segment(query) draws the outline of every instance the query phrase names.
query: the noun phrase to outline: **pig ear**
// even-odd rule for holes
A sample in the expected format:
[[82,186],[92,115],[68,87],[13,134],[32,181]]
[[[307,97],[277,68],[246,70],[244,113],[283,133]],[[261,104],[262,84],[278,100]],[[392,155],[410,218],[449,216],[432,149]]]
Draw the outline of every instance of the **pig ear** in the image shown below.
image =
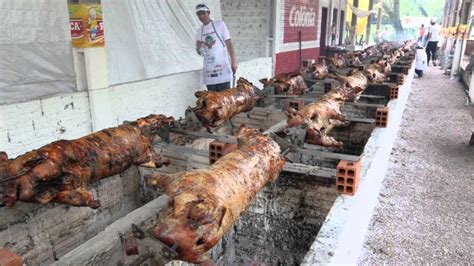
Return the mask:
[[363,91],[364,89],[361,87],[358,86],[354,88],[355,92],[358,93]]
[[301,67],[298,72],[300,76],[301,74],[303,76],[306,71],[307,70],[303,67]]
[[268,85],[269,82],[267,78],[262,78],[264,79],[260,79],[259,82],[263,84],[264,86]]
[[245,134],[246,130],[247,131],[255,130],[249,127],[247,127],[245,123],[242,123],[239,127],[237,131],[237,133],[238,143],[242,142],[240,140],[242,134]]
[[144,176],[145,180],[147,184],[153,187],[158,187],[163,189],[167,189],[166,188],[173,179],[173,175],[167,174],[160,174],[162,173],[158,174]]
[[295,109],[290,107],[290,109],[289,107],[285,113],[288,117],[289,118],[290,118],[297,115],[298,113]]
[[199,98],[206,95],[207,93],[208,95],[208,91],[198,91],[196,92],[195,93],[195,97],[198,98]]
[[8,154],[6,152],[2,151],[0,151],[0,162],[7,161],[8,159]]
[[219,108],[215,108],[213,111],[213,116],[215,120],[220,120],[221,115],[220,114],[220,109],[222,109],[222,107],[218,107]]

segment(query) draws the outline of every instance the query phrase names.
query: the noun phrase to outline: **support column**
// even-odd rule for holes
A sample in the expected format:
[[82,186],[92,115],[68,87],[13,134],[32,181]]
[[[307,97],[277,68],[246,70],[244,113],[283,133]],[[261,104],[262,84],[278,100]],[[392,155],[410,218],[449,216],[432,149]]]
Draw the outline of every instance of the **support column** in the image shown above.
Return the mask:
[[108,84],[107,64],[105,48],[102,47],[98,48],[85,48],[84,51],[85,65],[89,95],[89,100],[91,112],[92,127],[94,132],[106,128],[118,125],[115,115],[113,103],[113,96]]
[[[369,14],[369,16],[367,18],[366,36],[366,43],[367,47],[369,45],[371,30],[371,22],[370,24],[371,19],[373,16],[373,14]],[[369,7],[368,9],[369,11],[373,9],[374,0],[369,0]]]

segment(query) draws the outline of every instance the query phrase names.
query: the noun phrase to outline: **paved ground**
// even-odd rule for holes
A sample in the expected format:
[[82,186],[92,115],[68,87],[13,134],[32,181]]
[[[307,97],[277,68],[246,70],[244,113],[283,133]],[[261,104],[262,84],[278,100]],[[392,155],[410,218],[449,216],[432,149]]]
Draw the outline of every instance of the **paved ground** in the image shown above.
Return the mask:
[[466,99],[460,83],[442,75],[442,71],[437,67],[430,67],[422,79],[415,79],[399,133],[393,149],[388,172],[366,238],[360,264],[411,264],[428,263],[448,265],[474,263],[474,147],[468,146],[471,130],[471,118],[465,104]]

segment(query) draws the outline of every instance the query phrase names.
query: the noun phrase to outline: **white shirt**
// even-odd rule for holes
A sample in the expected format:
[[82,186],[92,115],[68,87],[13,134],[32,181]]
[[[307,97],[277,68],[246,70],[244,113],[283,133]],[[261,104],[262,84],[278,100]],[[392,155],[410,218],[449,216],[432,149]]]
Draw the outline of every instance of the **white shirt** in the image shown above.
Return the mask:
[[441,29],[440,25],[436,24],[428,28],[428,32],[431,33],[430,38],[429,37],[428,42],[433,41],[431,42],[439,41],[439,34],[441,30]]
[[427,69],[427,55],[425,49],[421,48],[417,48],[419,49],[416,49],[416,58],[415,69],[418,70],[423,70],[423,71]]
[[232,71],[227,52],[227,49],[225,45],[225,41],[231,39],[229,32],[226,25],[223,21],[211,21],[211,23],[199,27],[195,37],[197,42],[202,42],[204,50],[204,61],[203,80],[205,84],[209,85],[222,83],[232,81]]

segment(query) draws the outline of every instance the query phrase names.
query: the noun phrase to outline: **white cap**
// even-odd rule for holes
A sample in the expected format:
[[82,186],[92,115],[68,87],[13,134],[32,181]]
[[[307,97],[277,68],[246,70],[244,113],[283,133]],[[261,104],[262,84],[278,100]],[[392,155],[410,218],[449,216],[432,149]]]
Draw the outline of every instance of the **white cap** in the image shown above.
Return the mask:
[[196,5],[196,13],[197,13],[201,11],[203,11],[210,12],[210,11],[209,7],[205,4],[200,4]]
[[430,20],[430,23],[436,23],[437,19],[436,17],[432,17]]

